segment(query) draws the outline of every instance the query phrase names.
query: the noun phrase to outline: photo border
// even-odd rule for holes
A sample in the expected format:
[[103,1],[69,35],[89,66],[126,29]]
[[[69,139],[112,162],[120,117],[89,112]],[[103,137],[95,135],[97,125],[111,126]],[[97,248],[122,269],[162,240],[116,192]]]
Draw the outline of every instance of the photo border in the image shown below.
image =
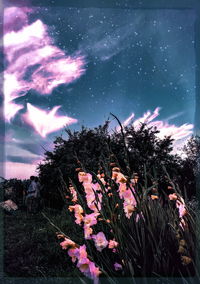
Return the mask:
[[[22,0],[1,0],[0,5],[1,10],[0,17],[0,27],[1,36],[3,33],[3,17],[4,7],[11,6],[16,6],[21,7],[25,6],[36,7],[40,7],[44,6],[51,7],[65,6],[66,7],[89,8],[102,8],[125,9],[164,9],[193,10],[195,13],[194,34],[195,48],[195,58],[196,62],[195,75],[196,86],[194,118],[194,135],[200,135],[200,60],[200,0],[130,0],[120,0],[116,1],[110,0],[34,0],[30,1]],[[31,283],[47,284],[54,283],[58,284],[75,283],[93,283],[90,281],[84,277],[80,280],[77,278],[59,278],[55,277],[47,278],[34,277],[36,278],[6,277],[4,275],[4,230],[3,215],[1,210],[0,219],[0,225],[2,229],[0,233],[0,283],[11,284],[18,283],[33,284]],[[134,278],[132,282],[137,284],[144,283],[152,284],[157,283],[166,283],[166,278],[152,278],[144,277],[142,278]],[[200,173],[198,173],[196,184],[196,196],[199,202],[200,200]],[[1,119],[0,126],[0,136],[5,138],[5,124]],[[117,278],[117,281],[123,283],[129,283],[132,278]],[[179,278],[169,278],[173,281],[167,283],[183,283],[183,279]],[[4,147],[0,147],[0,153],[2,161],[5,161]],[[199,280],[194,277],[192,278],[187,278],[188,282],[196,284]],[[3,163],[0,163],[0,176],[4,176],[4,172]],[[3,192],[0,185],[0,200],[3,200]],[[0,100],[1,109],[3,109],[3,94]],[[0,75],[0,81],[2,87],[3,85],[3,75]],[[196,251],[197,257],[199,254],[199,247],[197,247]],[[3,46],[2,50],[0,59],[3,59]],[[200,271],[199,261],[197,265],[199,273]],[[101,280],[101,284],[105,282]],[[3,86],[2,88],[2,95],[3,93]]]

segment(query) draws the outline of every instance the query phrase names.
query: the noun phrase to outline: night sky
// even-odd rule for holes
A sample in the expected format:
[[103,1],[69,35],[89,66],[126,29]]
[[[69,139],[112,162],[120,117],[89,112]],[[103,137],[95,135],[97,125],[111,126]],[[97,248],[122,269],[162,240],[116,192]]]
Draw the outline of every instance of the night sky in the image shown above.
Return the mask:
[[[142,117],[148,110],[152,113],[159,106],[159,120],[166,122],[168,126],[172,124],[177,127],[176,132],[184,124],[194,124],[195,92],[195,75],[194,26],[195,16],[193,10],[149,10],[89,8],[46,7],[30,8],[27,11],[23,8],[17,8],[4,14],[5,28],[5,35],[24,33],[39,19],[42,24],[41,29],[45,27],[46,34],[40,41],[41,46],[37,47],[37,41],[30,37],[29,44],[24,41],[12,43],[11,50],[7,38],[5,42],[5,74],[14,75],[21,85],[17,92],[12,93],[12,103],[21,107],[13,115],[6,118],[6,163],[6,177],[13,177],[28,178],[33,171],[36,165],[43,157],[44,149],[51,149],[54,137],[62,134],[66,138],[62,127],[49,133],[39,132],[36,123],[39,111],[50,111],[56,106],[60,106],[56,113],[57,116],[68,117],[72,119],[68,128],[78,130],[83,125],[90,127],[98,126],[110,117],[110,112],[114,113],[123,123],[133,112],[136,119]],[[52,76],[49,68],[43,67],[50,62],[44,58],[39,62],[33,61],[40,48],[52,45],[60,51],[50,57],[52,62],[65,57],[80,63],[78,76],[65,79],[64,83],[54,78],[55,87],[46,92],[36,84],[41,84],[41,78],[52,81]],[[33,113],[32,124],[28,122],[26,113],[36,111],[37,107],[37,112]],[[9,76],[5,87],[13,84]],[[18,20],[18,28],[13,18],[14,12]],[[185,138],[190,133],[187,127]],[[59,69],[59,80],[62,75]],[[23,59],[28,56],[28,61]],[[12,55],[9,59],[8,54]]]

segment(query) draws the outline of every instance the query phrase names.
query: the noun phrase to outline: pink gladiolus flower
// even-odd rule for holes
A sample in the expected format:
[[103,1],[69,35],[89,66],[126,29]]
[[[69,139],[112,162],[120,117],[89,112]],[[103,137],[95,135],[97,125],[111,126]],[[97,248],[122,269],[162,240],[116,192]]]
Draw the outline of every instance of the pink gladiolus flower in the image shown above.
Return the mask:
[[90,273],[89,264],[90,263],[89,259],[86,260],[88,261],[82,264],[79,264],[78,262],[77,266],[79,269],[86,277],[90,277]]
[[177,196],[176,193],[172,193],[174,194],[169,194],[168,198],[169,196],[169,200],[177,200]]
[[109,243],[108,248],[112,249],[117,247],[119,245],[118,242],[114,241],[115,240],[110,240]]
[[124,211],[126,215],[127,218],[130,218],[132,214],[135,210],[135,208],[137,204],[137,203],[130,189],[126,190],[126,191],[122,193],[122,195],[124,199],[123,208],[124,206]]
[[104,186],[106,184],[105,180],[102,176],[100,179],[100,180]]
[[112,173],[112,179],[116,179],[116,182],[119,183],[126,183],[127,181],[127,180],[124,175],[120,172],[116,171],[113,170]]
[[100,187],[99,183],[94,183],[96,184],[92,183],[92,187],[94,191],[101,190],[101,185]]
[[98,284],[99,276],[101,274],[101,270],[100,272],[99,267],[96,267],[94,263],[92,262],[89,263],[90,275],[91,273],[90,277],[94,280],[94,284]]
[[79,264],[82,264],[86,262],[87,260],[87,255],[86,246],[84,245],[82,246],[80,246],[79,249]]
[[80,214],[76,214],[75,212],[75,219],[76,217],[75,223],[79,225],[81,224],[83,220],[83,216]]
[[96,245],[97,250],[101,252],[108,244],[108,242],[103,232],[99,232],[97,235],[93,235],[92,237],[95,242],[95,247]]
[[179,212],[179,217],[181,218],[187,214],[187,211],[185,205],[184,199],[182,197],[178,197],[180,198],[176,201],[176,207],[178,208]]
[[72,248],[68,250],[68,254],[72,259],[73,264],[79,257],[79,249],[77,248]]
[[69,206],[68,208],[70,212],[74,211],[75,212],[75,216],[76,220],[75,219],[76,224],[79,224],[80,225],[83,220],[83,216],[82,213],[84,212],[82,207],[78,204],[77,204],[73,206]]
[[122,200],[124,192],[126,192],[127,188],[126,184],[124,183],[120,183],[118,191],[119,191],[119,195]]
[[113,180],[117,179],[118,173],[118,172],[113,171],[112,174],[112,179],[115,179]]
[[[80,246],[79,250],[79,254],[76,253],[75,257],[79,256],[78,257],[78,261],[77,266],[79,269],[85,276],[90,278],[93,279],[95,284],[98,284],[98,278],[101,272],[98,267],[96,267],[94,263],[89,260],[87,256],[86,247],[85,245],[81,246]],[[74,256],[74,252],[72,252],[73,257]]]
[[72,202],[77,202],[78,200],[76,190],[75,191],[74,187],[71,187],[69,188],[72,195]]
[[117,271],[122,269],[122,265],[118,263],[115,263],[114,266],[115,270]]
[[117,183],[126,183],[127,181],[127,179],[125,177],[122,173],[118,173],[117,177],[117,181],[116,179]]
[[101,205],[102,204],[98,203],[96,208],[96,206],[93,201],[92,203],[88,204],[88,207],[93,211],[97,213],[99,213],[97,212],[101,210]]
[[90,226],[86,225],[84,227],[84,235],[85,239],[91,239],[91,235],[93,232],[93,230]]
[[84,212],[82,207],[80,206],[82,205],[77,204],[76,205],[70,206],[68,208],[70,212],[75,211],[75,213],[80,214],[82,214]]
[[86,194],[86,199],[88,204],[92,203],[95,199],[95,195],[94,192],[90,192],[92,193]]
[[92,181],[92,175],[88,173],[83,172],[79,172],[78,175],[79,182],[87,183],[91,183]]
[[87,225],[91,226],[97,224],[97,219],[96,219],[99,215],[99,213],[93,213],[85,215],[84,220],[83,220],[85,225]]
[[78,175],[79,182],[83,182],[84,180],[84,176],[86,176],[86,173],[84,172],[79,172]]
[[95,196],[93,189],[93,185],[90,183],[83,183],[85,193],[89,195]]
[[180,203],[181,204],[176,205],[177,209],[178,207],[179,213],[179,217],[181,218],[187,214],[187,209],[186,211],[185,205]]
[[135,206],[136,205],[136,201],[135,198],[132,193],[130,189],[129,189],[124,192],[123,193],[123,197],[127,204],[131,204]]
[[62,249],[67,249],[69,247],[75,247],[76,244],[71,240],[66,238],[65,239],[65,240],[59,244],[62,246]]
[[131,217],[133,212],[135,211],[135,207],[133,205],[129,204],[126,204],[124,201],[124,211],[126,215],[126,216],[129,220],[130,218]]

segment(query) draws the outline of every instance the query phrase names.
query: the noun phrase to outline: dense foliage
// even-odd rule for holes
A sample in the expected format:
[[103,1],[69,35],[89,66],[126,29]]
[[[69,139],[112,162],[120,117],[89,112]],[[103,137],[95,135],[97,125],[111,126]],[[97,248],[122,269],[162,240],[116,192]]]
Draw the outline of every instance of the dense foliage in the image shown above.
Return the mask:
[[[103,125],[93,129],[89,129],[82,127],[81,131],[74,131],[66,130],[68,137],[66,140],[58,136],[54,142],[54,150],[51,152],[46,150],[44,162],[39,165],[39,174],[41,182],[43,186],[43,195],[48,206],[52,206],[61,209],[64,203],[60,193],[62,186],[61,182],[62,178],[68,185],[70,178],[74,180],[78,187],[76,169],[79,168],[96,172],[103,170],[108,167],[106,170],[110,171],[110,164],[115,163],[122,171],[126,175],[132,177],[136,172],[139,176],[140,183],[144,185],[146,181],[149,185],[152,179],[156,179],[158,183],[158,187],[164,191],[167,191],[169,184],[166,178],[166,171],[172,180],[176,182],[183,193],[184,198],[186,194],[190,199],[194,195],[196,186],[195,181],[195,157],[200,149],[196,146],[193,156],[189,155],[195,142],[197,146],[199,142],[198,138],[193,138],[186,148],[187,159],[182,159],[178,156],[171,153],[173,146],[173,140],[169,137],[160,140],[157,135],[158,131],[154,128],[150,128],[143,124],[137,130],[132,127],[127,127],[120,131],[109,132],[109,121]],[[147,180],[143,177],[145,173]]]

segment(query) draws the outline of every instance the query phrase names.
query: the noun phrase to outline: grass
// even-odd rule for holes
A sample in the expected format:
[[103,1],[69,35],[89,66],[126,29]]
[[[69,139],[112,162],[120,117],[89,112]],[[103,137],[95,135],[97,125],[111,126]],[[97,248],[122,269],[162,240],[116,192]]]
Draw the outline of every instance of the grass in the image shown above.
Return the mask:
[[[5,276],[12,277],[76,277],[78,272],[67,255],[66,251],[63,251],[59,245],[59,241],[56,237],[55,230],[43,216],[41,212],[34,215],[27,214],[25,211],[19,210],[12,215],[4,215],[4,270]],[[66,232],[71,228],[71,224],[67,217],[66,213],[63,211],[61,215],[56,212],[55,210],[45,209],[45,214],[56,224],[61,225],[63,231]]]

